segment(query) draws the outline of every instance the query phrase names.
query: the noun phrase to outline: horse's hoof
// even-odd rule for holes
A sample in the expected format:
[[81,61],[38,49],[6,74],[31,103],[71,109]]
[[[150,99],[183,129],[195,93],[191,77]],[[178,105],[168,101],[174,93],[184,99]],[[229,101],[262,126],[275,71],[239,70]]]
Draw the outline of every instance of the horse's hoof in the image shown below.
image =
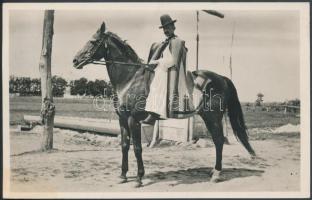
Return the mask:
[[117,183],[122,184],[127,182],[127,179],[123,179],[121,180]]
[[220,176],[221,171],[215,170],[213,170],[213,173],[210,181],[214,183],[220,182],[221,179]]
[[259,158],[256,154],[252,154],[251,156],[250,154],[251,159],[254,160]]
[[209,173],[208,175],[211,177],[213,176],[215,169],[212,169]]
[[143,184],[141,180],[137,180],[135,186],[133,187],[138,188],[139,188],[143,186]]
[[220,177],[214,176],[213,176],[210,181],[214,183],[217,183],[221,180]]
[[118,178],[122,179],[117,183],[122,184],[127,182],[127,178],[125,176],[121,176]]

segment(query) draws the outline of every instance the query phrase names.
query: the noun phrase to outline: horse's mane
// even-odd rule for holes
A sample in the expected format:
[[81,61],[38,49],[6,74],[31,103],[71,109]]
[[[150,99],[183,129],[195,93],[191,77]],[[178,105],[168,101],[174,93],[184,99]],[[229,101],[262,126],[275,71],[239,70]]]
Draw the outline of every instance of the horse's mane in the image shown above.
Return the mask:
[[137,54],[133,48],[124,40],[123,40],[116,34],[112,32],[108,32],[105,34],[107,34],[117,41],[117,43],[116,43],[118,46],[122,51],[123,52],[135,62],[140,63],[144,62],[143,61]]

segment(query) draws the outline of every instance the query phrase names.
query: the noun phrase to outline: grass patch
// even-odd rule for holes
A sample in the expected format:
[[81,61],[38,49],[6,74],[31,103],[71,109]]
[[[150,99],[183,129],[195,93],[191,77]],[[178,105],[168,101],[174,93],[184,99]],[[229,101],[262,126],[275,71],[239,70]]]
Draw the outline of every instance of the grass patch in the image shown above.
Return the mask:
[[249,128],[262,128],[271,127],[269,128],[279,127],[286,124],[293,124],[295,125],[300,124],[300,118],[295,116],[297,115],[293,113],[289,113],[285,114],[282,112],[276,112],[256,111],[245,111],[244,114],[246,125]]
[[[113,112],[104,111],[102,110],[100,111],[95,108],[93,104],[93,99],[72,99],[54,98],[54,102],[56,106],[56,114],[59,116],[64,116],[93,118],[112,119],[117,119],[117,115]],[[41,103],[41,97],[10,97],[10,124],[18,124],[23,123],[23,115],[40,115]]]
[[[118,119],[118,116],[113,112],[103,111],[99,111],[94,107],[93,103],[93,99],[73,99],[55,98],[54,102],[56,106],[56,112],[58,116],[64,116],[93,118],[112,119]],[[249,129],[254,128],[273,128],[281,126],[287,124],[295,124],[295,125],[300,123],[300,118],[295,115],[296,114],[290,113],[285,114],[282,112],[269,112],[257,110],[256,111],[248,110],[244,109],[243,105],[244,116],[246,124]],[[26,123],[22,120],[24,115],[39,115],[41,107],[41,97],[10,97],[10,125]],[[206,128],[200,116],[195,116],[195,128],[196,134],[203,137],[207,137],[208,130]],[[262,137],[267,138],[263,135],[257,139],[261,139]],[[228,119],[228,127],[232,127],[230,125]]]

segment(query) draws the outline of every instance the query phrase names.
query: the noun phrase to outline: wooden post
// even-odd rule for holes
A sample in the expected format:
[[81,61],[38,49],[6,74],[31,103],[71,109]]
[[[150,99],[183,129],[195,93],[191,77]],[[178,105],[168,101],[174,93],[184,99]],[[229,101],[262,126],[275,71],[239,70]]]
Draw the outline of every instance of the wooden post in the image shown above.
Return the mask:
[[158,119],[155,123],[154,127],[153,132],[152,140],[149,146],[151,148],[153,148],[159,141],[159,121]]
[[223,127],[223,132],[225,133],[224,140],[224,144],[230,145],[230,143],[228,137],[228,131],[227,120],[228,122],[227,116],[227,112],[228,112],[227,110],[224,114],[222,121]]
[[194,133],[195,121],[194,117],[195,118],[193,115],[192,117],[188,118],[188,142],[192,142],[194,135],[193,135]]
[[52,89],[51,70],[51,58],[52,48],[53,30],[54,14],[54,10],[45,10],[44,17],[43,33],[42,48],[40,60],[39,64],[39,68],[41,76],[41,86],[42,98],[41,117],[42,123],[44,127],[43,132],[42,144],[41,149],[44,151],[53,149],[53,129],[54,123],[55,107],[53,103]]
[[199,50],[199,32],[198,28],[199,18],[199,12],[197,9],[196,13],[197,19],[197,27],[196,25],[197,29],[196,44],[196,72],[198,69],[198,64]]

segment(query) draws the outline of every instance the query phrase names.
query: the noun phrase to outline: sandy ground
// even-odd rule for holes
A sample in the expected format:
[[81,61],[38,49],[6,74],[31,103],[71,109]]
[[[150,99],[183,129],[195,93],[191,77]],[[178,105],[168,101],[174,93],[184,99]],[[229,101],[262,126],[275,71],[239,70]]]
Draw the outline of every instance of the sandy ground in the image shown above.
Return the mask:
[[35,151],[40,148],[40,137],[41,127],[36,126],[32,131],[24,132],[15,131],[13,126],[10,133],[11,149],[11,188],[13,192],[55,192],[100,192],[159,191],[163,192],[170,191],[210,192],[225,191],[298,191],[300,187],[300,139],[299,132],[285,133],[269,133],[273,136],[250,141],[259,157],[252,160],[247,152],[233,137],[229,138],[232,145],[225,145],[223,153],[223,170],[221,174],[222,181],[215,183],[210,182],[209,174],[215,163],[215,153],[214,146],[209,139],[202,139],[196,144],[172,143],[168,141],[162,141],[159,147],[150,149],[144,144],[143,156],[146,174],[143,182],[144,186],[140,188],[133,188],[137,168],[132,146],[129,152],[129,182],[124,184],[118,184],[121,164],[121,153],[118,138],[107,137],[84,133],[79,133],[67,130],[55,129],[54,138],[54,150],[48,153]]

